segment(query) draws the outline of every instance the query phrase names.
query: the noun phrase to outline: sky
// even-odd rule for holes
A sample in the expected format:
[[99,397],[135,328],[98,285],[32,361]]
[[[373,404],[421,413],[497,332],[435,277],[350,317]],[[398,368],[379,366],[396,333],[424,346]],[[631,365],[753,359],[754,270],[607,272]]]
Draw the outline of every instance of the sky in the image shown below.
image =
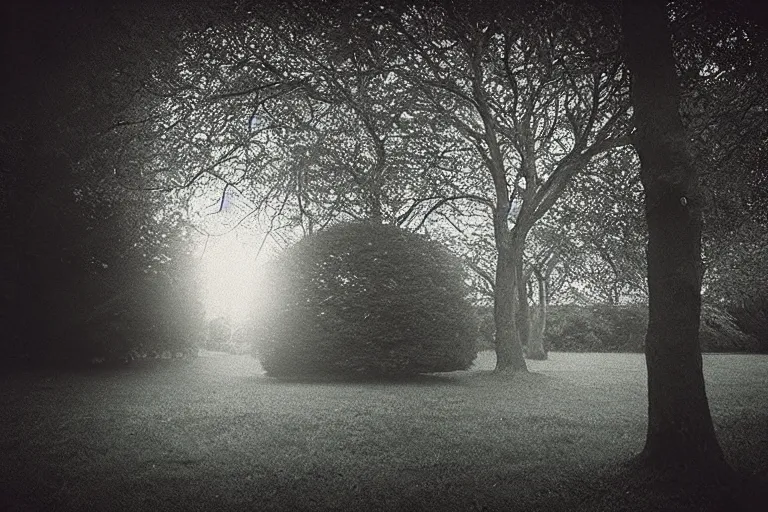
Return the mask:
[[265,241],[265,229],[254,219],[238,224],[248,212],[249,203],[230,188],[222,196],[221,192],[213,190],[200,199],[200,216],[196,226],[200,230],[195,237],[198,250],[198,269],[202,287],[202,301],[205,307],[207,320],[219,317],[227,317],[235,324],[241,325],[246,322],[255,304],[264,299],[261,284],[265,264],[275,252],[275,244],[269,238]]
[[201,237],[204,248],[198,267],[201,273],[203,300],[206,310],[206,318],[210,319],[222,316],[230,318],[234,323],[242,323],[247,319],[249,308],[258,295],[259,282],[257,278],[258,268],[254,256],[253,244],[247,242],[236,231],[220,237],[209,237],[206,245],[205,237]]

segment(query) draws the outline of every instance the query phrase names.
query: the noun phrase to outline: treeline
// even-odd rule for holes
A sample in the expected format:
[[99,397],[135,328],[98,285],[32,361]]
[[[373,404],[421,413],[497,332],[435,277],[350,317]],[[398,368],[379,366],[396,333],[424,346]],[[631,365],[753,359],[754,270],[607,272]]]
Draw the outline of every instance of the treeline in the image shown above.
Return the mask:
[[[648,304],[633,304],[622,306],[597,305],[593,306],[568,305],[551,307],[543,342],[548,350],[567,352],[643,352],[648,320]],[[764,311],[756,306],[744,306],[728,311],[704,305],[700,324],[699,339],[702,352],[768,353],[768,339],[765,335],[768,322]]]
[[[645,243],[643,193],[629,136],[634,128],[618,12],[599,3],[582,7],[560,2],[512,3],[482,2],[482,7],[406,4],[381,0],[364,4],[297,2],[284,7],[258,2],[143,7],[124,4],[10,10],[8,65],[15,79],[1,83],[2,190],[3,306],[7,350],[16,354],[67,352],[64,346],[105,358],[97,328],[117,333],[108,348],[146,352],[134,339],[192,339],[181,326],[195,325],[194,283],[184,278],[191,264],[188,218],[174,214],[192,196],[236,194],[255,208],[247,216],[266,218],[270,235],[294,229],[310,235],[344,219],[372,219],[416,231],[428,230],[450,245],[473,271],[475,284],[496,306],[493,330],[503,368],[525,369],[524,356],[546,358],[540,328],[548,323],[546,305],[584,288],[585,280],[601,302],[645,294]],[[695,4],[671,2],[666,16],[676,19],[675,54],[681,89],[681,111],[703,179],[705,283],[716,304],[723,297],[730,306],[756,297],[751,283],[765,281],[765,143],[766,81],[763,33],[742,13],[719,3],[699,16]]]
[[17,367],[29,364],[86,364],[91,361],[117,362],[154,354],[188,352],[202,328],[203,313],[192,271],[193,264],[190,231],[179,215],[162,208],[161,198],[114,188],[107,179],[80,176],[66,159],[49,150],[30,132],[14,133],[2,131],[6,143],[25,145],[3,162],[10,171],[4,175],[3,214],[8,221],[3,227],[2,300],[0,322],[3,366]]
[[[111,28],[106,10],[94,3],[74,6],[9,3],[0,14],[4,24],[3,67],[10,72],[0,86],[0,290],[0,366],[14,368],[41,363],[64,364],[123,361],[137,356],[187,352],[198,330],[203,331],[201,306],[197,301],[196,284],[191,277],[191,228],[167,195],[121,187],[110,168],[101,163],[104,151],[97,143],[120,103],[109,94],[108,84],[114,77],[105,61],[117,62],[121,55],[107,44]],[[119,154],[121,147],[112,147],[109,154]],[[94,58],[101,51],[104,62]]]
[[[609,305],[605,304],[583,305],[573,304],[549,306],[543,340],[545,350],[561,352],[643,352],[648,321],[648,303],[635,303],[624,305]],[[699,337],[702,352],[719,353],[768,353],[768,295],[764,294],[729,309],[720,308],[705,304],[702,309]],[[480,331],[476,338],[479,350],[493,350],[493,326],[491,309],[480,307],[476,311]]]

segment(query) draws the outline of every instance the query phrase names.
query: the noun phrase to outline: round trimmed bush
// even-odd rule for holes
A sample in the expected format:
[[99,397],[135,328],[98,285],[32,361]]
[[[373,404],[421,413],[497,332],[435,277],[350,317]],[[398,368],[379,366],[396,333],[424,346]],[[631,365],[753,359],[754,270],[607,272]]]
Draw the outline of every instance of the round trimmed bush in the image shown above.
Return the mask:
[[462,266],[456,257],[438,243],[393,226],[366,222],[355,222],[336,225],[302,240],[285,251],[270,267],[267,280],[269,303],[261,309],[254,353],[268,374],[281,377],[304,377],[331,375],[368,377],[409,375],[467,369],[474,361],[476,327]]

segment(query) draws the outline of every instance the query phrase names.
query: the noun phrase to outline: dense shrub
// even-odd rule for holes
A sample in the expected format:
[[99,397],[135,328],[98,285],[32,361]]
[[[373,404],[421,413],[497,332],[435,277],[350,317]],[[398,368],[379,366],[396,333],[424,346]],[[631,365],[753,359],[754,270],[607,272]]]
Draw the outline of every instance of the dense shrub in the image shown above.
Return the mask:
[[476,324],[460,262],[439,244],[393,226],[364,222],[337,225],[300,241],[286,251],[270,266],[268,282],[271,294],[258,319],[260,326],[254,353],[268,373],[275,376],[349,375],[354,376],[404,375],[467,369],[475,357]]
[[592,352],[642,352],[647,324],[647,305],[636,305],[616,307],[599,305],[589,306],[566,305],[568,306],[550,306],[548,314],[544,341],[546,349],[555,351]]
[[[162,357],[165,353],[173,357],[194,355],[204,339],[203,306],[196,298],[196,289],[188,283],[163,274],[134,279],[133,285],[107,308],[94,314],[92,320],[84,325],[76,326],[81,337],[80,353],[90,358],[101,359],[110,362]],[[68,349],[73,355],[78,353],[70,342]]]
[[[571,305],[550,307],[545,335],[545,345],[549,350],[558,351],[593,352],[643,352],[647,326],[647,304],[634,304],[623,306],[597,305],[593,306],[581,306]],[[718,308],[705,304],[702,308],[702,319],[700,327],[700,343],[703,352],[753,352],[757,350],[756,340],[741,331],[729,314]]]
[[709,352],[758,352],[758,342],[751,336],[742,331],[736,323],[735,318],[725,310],[705,303],[702,307],[702,318],[699,335],[702,351]]
[[752,337],[757,345],[757,351],[764,353],[768,353],[768,289],[765,289],[749,298],[737,307],[733,308],[730,312],[734,319],[735,325],[746,334]]

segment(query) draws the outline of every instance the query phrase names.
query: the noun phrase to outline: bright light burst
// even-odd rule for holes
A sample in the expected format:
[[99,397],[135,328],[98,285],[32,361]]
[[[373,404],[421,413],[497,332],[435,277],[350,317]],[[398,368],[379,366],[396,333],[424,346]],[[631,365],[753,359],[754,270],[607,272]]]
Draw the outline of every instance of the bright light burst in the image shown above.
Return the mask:
[[228,317],[234,324],[242,324],[247,320],[259,291],[258,269],[254,256],[254,251],[238,240],[234,233],[222,236],[209,238],[200,262],[202,277],[203,295],[207,318]]

